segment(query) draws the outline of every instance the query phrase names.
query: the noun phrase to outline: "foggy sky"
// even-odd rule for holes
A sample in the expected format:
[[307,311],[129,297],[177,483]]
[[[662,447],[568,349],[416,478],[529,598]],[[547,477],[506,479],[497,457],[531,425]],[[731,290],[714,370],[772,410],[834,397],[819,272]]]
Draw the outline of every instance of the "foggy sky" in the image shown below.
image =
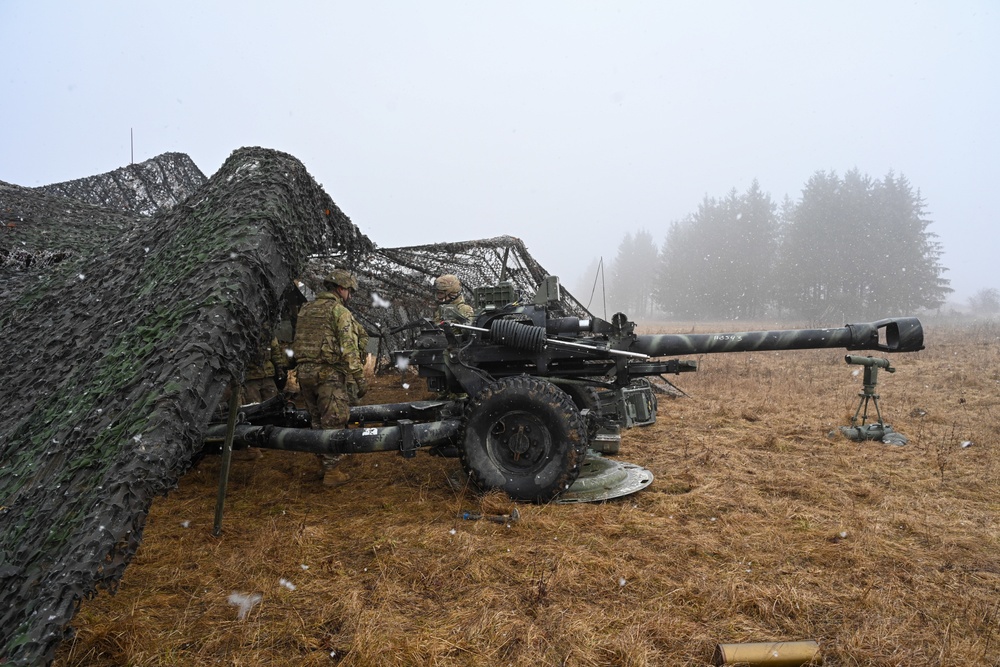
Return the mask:
[[511,235],[521,237],[541,264],[573,286],[596,257],[610,263],[625,232],[646,229],[662,244],[669,224],[696,210],[701,199],[745,190],[755,177],[778,204],[787,193],[794,201],[816,170],[904,175],[921,192],[945,253],[942,260],[959,302],[982,288],[1000,287],[996,258],[1000,238],[994,219],[1000,140],[996,117],[1000,90],[1000,4],[983,1],[775,2],[562,1],[426,2],[67,2],[47,0],[1,0],[0,5],[0,181],[33,187],[103,173],[166,152],[185,152],[210,177],[237,147],[262,146],[288,152],[299,159],[361,230],[382,247]]

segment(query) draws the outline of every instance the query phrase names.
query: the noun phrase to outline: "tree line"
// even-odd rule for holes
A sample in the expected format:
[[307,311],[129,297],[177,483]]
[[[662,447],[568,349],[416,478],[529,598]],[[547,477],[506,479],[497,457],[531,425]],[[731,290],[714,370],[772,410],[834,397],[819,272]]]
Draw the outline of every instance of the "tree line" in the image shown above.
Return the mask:
[[[940,262],[941,247],[930,227],[923,200],[904,177],[890,173],[879,181],[852,169],[841,178],[834,172],[817,171],[807,182],[797,203],[786,197],[779,205],[754,181],[743,194],[734,189],[722,200],[705,196],[695,212],[669,225],[661,244],[646,229],[626,234],[606,271],[607,307],[635,318],[658,316],[686,319],[752,319],[770,316],[794,316],[815,320],[835,320],[843,317],[870,318],[910,314],[921,309],[938,309],[952,290]],[[591,286],[577,288],[586,303]],[[599,312],[602,304],[591,304],[592,311]]]

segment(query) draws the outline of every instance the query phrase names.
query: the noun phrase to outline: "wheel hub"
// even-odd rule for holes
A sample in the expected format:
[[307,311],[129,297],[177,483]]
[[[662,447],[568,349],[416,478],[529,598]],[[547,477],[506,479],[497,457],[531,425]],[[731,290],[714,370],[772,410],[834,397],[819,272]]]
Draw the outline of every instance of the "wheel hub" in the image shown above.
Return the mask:
[[502,416],[492,427],[488,440],[490,449],[499,462],[509,465],[515,464],[519,467],[533,464],[543,459],[549,446],[550,437],[548,431],[537,417],[526,412],[512,412]]
[[515,461],[523,454],[527,452],[531,444],[531,442],[524,426],[520,426],[507,442],[508,446],[514,454]]

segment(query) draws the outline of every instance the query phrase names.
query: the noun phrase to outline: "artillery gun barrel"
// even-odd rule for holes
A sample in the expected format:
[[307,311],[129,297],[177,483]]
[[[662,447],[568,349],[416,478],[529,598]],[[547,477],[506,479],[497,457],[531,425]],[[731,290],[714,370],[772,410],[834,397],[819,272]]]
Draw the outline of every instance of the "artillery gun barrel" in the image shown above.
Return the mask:
[[505,320],[496,320],[492,329],[454,323],[448,323],[453,327],[460,329],[486,333],[491,341],[519,349],[531,351],[540,351],[547,345],[568,349],[579,349],[591,352],[600,351],[612,356],[618,356],[642,359],[648,359],[649,355],[635,350],[629,351],[592,344],[573,342],[547,337],[545,329]]
[[850,324],[840,328],[758,331],[726,333],[641,335],[629,346],[629,350],[655,357],[730,352],[761,351],[805,349],[844,348],[851,350],[879,350],[885,352],[911,352],[923,349],[923,330],[918,318],[889,318],[870,323]]

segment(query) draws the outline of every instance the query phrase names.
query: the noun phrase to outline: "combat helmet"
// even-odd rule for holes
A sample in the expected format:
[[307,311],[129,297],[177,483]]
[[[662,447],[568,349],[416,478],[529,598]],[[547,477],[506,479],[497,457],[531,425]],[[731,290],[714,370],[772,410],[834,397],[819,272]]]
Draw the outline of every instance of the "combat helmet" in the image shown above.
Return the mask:
[[355,278],[349,271],[342,269],[335,269],[323,278],[324,285],[329,289],[333,286],[340,287],[351,290],[357,290],[358,284]]
[[461,284],[459,278],[452,274],[445,274],[438,277],[435,281],[435,290],[438,301],[451,300],[458,296],[461,290]]

